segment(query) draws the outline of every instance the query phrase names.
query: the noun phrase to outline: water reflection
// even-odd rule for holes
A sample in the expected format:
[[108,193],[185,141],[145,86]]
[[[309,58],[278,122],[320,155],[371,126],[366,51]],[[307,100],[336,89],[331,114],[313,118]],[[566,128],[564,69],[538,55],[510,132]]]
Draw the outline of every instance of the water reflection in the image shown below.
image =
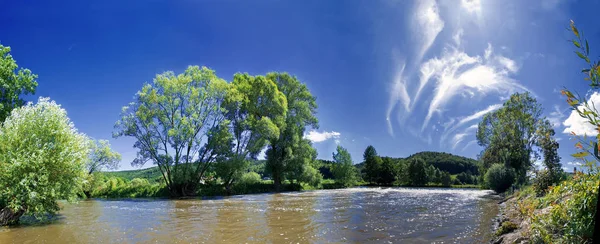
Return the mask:
[[488,192],[474,190],[384,188],[351,188],[353,189],[315,191],[296,193],[250,195],[208,200],[187,200],[83,201],[77,204],[67,204],[61,212],[62,217],[50,224],[0,229],[0,243],[175,243],[368,243],[397,242],[404,243],[459,242],[464,243],[481,242],[491,239],[491,223],[498,210],[494,200],[480,198]]

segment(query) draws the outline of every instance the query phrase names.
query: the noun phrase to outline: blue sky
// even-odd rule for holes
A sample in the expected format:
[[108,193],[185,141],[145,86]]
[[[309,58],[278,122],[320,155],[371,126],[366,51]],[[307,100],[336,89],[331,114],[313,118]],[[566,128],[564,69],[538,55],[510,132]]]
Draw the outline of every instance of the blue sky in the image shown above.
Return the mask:
[[80,131],[99,139],[109,139],[115,149],[123,155],[120,169],[131,169],[130,162],[135,156],[132,138],[112,139],[113,126],[123,106],[130,102],[143,83],[151,81],[155,74],[170,70],[181,72],[189,65],[204,65],[216,70],[220,77],[229,81],[236,71],[260,75],[270,71],[287,71],[299,77],[317,97],[320,129],[308,133],[319,153],[319,158],[330,159],[337,143],[349,149],[355,162],[360,162],[366,145],[373,145],[381,155],[404,157],[420,151],[444,151],[473,158],[482,150],[475,142],[474,127],[484,113],[495,109],[514,91],[531,91],[544,106],[546,115],[553,121],[561,144],[560,152],[564,166],[572,169],[573,142],[565,132],[591,130],[571,115],[566,103],[558,91],[564,86],[585,94],[588,88],[579,71],[585,64],[573,54],[573,47],[566,41],[571,37],[566,28],[572,18],[590,40],[592,54],[597,55],[600,28],[594,18],[599,4],[565,0],[537,1],[472,0],[374,1],[280,1],[270,0],[248,1],[110,1],[9,1],[0,10],[0,43],[11,47],[17,63],[39,75],[37,93],[27,98],[34,101],[39,96],[49,97],[62,105]]

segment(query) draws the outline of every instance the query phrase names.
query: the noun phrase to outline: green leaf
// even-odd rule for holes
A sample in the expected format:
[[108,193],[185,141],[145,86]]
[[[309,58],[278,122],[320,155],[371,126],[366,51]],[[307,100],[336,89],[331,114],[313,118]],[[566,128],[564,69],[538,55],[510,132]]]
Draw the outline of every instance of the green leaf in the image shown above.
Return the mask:
[[586,73],[590,71],[590,69],[584,69],[580,72],[585,73]]
[[576,53],[580,58],[585,60],[586,58],[586,56],[578,51],[575,51]]
[[580,152],[570,155],[577,158],[580,158],[588,156],[590,154],[587,152]]
[[586,54],[589,54],[589,47],[587,39],[586,42]]
[[579,42],[575,40],[572,40],[573,44],[578,48],[581,48],[581,46]]

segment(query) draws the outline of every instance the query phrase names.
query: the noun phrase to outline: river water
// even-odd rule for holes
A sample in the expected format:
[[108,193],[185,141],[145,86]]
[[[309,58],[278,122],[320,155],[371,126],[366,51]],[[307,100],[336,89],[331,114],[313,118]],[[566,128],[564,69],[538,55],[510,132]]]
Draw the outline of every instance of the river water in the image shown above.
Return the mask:
[[492,220],[498,212],[496,201],[484,197],[489,191],[462,189],[408,188],[364,188],[325,190],[291,193],[247,195],[204,200],[88,200],[73,204],[64,204],[59,217],[49,224],[28,225],[10,228],[0,228],[0,243],[434,243],[481,243],[490,241]]

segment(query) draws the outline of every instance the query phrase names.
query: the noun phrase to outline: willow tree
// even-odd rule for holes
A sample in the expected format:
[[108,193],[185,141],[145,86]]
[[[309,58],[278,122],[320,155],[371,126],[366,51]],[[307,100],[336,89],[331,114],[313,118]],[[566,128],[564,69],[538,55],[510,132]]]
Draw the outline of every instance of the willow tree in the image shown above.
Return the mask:
[[276,84],[265,76],[252,76],[248,74],[236,73],[234,77],[223,105],[228,122],[221,127],[227,131],[221,130],[222,145],[229,145],[231,149],[227,155],[222,155],[216,168],[217,174],[221,179],[228,190],[233,182],[239,178],[248,165],[248,159],[255,159],[268,142],[280,136],[280,128],[284,126],[287,109],[287,103],[285,95],[279,91]]
[[78,132],[67,116],[66,110],[47,98],[40,98],[37,104],[30,104],[14,109],[4,122],[0,128],[0,225],[15,224],[23,214],[31,214],[37,217],[41,217],[48,213],[53,214],[59,210],[58,200],[75,200],[85,175],[84,169],[89,150],[86,136]]
[[29,69],[19,68],[16,62],[10,53],[11,47],[0,45],[0,122],[4,121],[10,114],[11,110],[24,105],[25,101],[20,96],[22,95],[33,94],[38,84],[36,81],[37,75],[33,74]]
[[267,79],[272,80],[287,99],[287,113],[284,122],[281,126],[281,132],[278,137],[271,139],[269,148],[266,153],[267,160],[265,168],[272,176],[276,190],[278,190],[286,175],[302,175],[304,169],[311,170],[311,162],[315,160],[316,154],[312,153],[307,147],[311,147],[310,142],[302,138],[306,127],[318,128],[318,121],[315,115],[317,107],[316,98],[311,94],[306,85],[300,82],[297,78],[286,73],[279,73],[273,72],[267,74]]
[[204,67],[190,66],[181,74],[177,75],[170,71],[157,75],[151,83],[145,84],[135,96],[133,102],[123,108],[121,118],[115,125],[116,130],[115,137],[128,136],[135,138],[134,147],[138,149],[137,156],[132,165],[143,165],[150,160],[157,165],[172,196],[179,196],[193,194],[210,164],[214,162],[219,153],[210,135],[221,135],[214,130],[225,121],[224,110],[221,104],[226,95],[228,85],[226,81],[217,77],[214,71]]

